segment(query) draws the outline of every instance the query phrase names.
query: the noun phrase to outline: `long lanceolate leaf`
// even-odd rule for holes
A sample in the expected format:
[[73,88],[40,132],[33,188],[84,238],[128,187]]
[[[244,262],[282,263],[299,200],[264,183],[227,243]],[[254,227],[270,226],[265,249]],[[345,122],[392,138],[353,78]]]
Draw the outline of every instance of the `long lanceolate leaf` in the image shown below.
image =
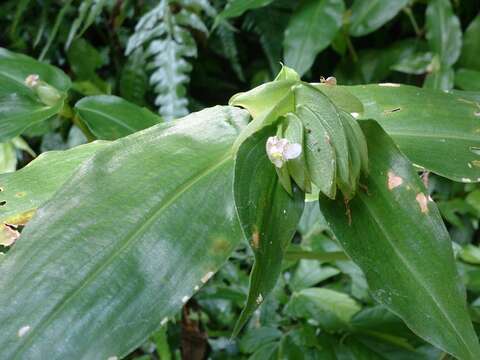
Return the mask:
[[460,93],[450,94],[404,85],[386,84],[345,87],[353,94],[363,102],[365,112],[359,116],[366,119],[371,118],[377,120],[395,142],[413,163],[453,180],[465,182],[480,182],[480,103],[472,98],[465,96]]
[[113,356],[122,357],[145,340],[148,335],[164,323],[221,265],[241,238],[241,232],[235,213],[232,189],[233,175],[232,143],[249,118],[245,111],[229,107],[214,107],[165,125],[159,125],[116,141],[82,165],[76,173],[36,215],[26,227],[16,245],[0,263],[0,302],[9,305],[0,307],[0,358],[36,358],[47,353],[50,359],[106,359]]
[[275,128],[271,126],[265,128],[249,137],[240,147],[237,154],[235,165],[235,177],[234,188],[235,202],[240,222],[246,239],[249,243],[255,255],[255,262],[250,277],[250,284],[247,302],[235,326],[234,335],[239,332],[248,319],[273,289],[281,272],[282,259],[287,246],[295,233],[296,227],[303,211],[304,201],[304,194],[295,186],[291,197],[281,185],[274,166],[267,157],[265,146],[268,136],[275,132]]
[[12,173],[4,174],[0,174],[0,201],[3,205],[0,208],[0,226],[4,224],[17,225],[24,225],[33,215],[36,209],[42,205],[53,196],[56,191],[65,183],[79,165],[98,151],[106,147],[110,143],[101,141],[98,141],[79,146],[69,150],[61,151],[53,151],[44,153],[20,170]]
[[322,196],[320,200],[320,208],[336,236],[348,254],[364,270],[375,299],[400,316],[415,333],[447,352],[461,359],[480,359],[480,348],[466,308],[464,289],[460,288],[449,237],[435,204],[430,200],[422,183],[408,160],[398,151],[393,142],[376,123],[368,121],[362,127],[368,142],[370,164],[370,175],[365,181],[366,192],[361,191],[349,203],[350,221],[346,214],[345,205],[340,201],[332,201]]

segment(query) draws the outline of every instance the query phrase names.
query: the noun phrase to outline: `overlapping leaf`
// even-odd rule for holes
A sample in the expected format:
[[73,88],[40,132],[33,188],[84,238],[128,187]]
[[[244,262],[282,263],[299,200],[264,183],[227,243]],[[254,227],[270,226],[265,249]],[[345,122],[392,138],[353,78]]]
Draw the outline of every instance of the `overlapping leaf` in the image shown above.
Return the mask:
[[[241,237],[234,207],[232,190],[233,164],[232,143],[249,118],[244,110],[227,107],[214,107],[166,125],[159,125],[116,141],[83,164],[73,176],[37,214],[27,226],[14,247],[0,263],[0,301],[10,305],[0,308],[0,358],[29,358],[48,353],[51,359],[122,357],[143,342],[149,334],[166,322],[178,309],[224,262]],[[179,142],[184,146],[178,152]]]
[[320,199],[320,208],[336,236],[348,254],[364,271],[375,299],[400,316],[415,333],[447,352],[461,359],[476,359],[480,357],[480,348],[466,308],[464,289],[460,288],[449,237],[435,204],[430,200],[422,183],[408,160],[398,151],[393,142],[374,121],[367,121],[362,127],[367,137],[370,157],[370,175],[365,181],[366,189],[349,202],[350,221],[345,214],[346,208],[342,201],[330,201],[322,195]]
[[469,95],[456,91],[454,95],[405,85],[385,84],[347,87],[349,91],[362,101],[364,108],[363,118],[371,118],[377,120],[395,142],[413,163],[453,180],[467,182],[480,181],[480,124],[480,103]]
[[255,262],[251,272],[248,299],[235,327],[234,334],[237,334],[248,319],[274,287],[281,272],[282,259],[285,251],[295,232],[297,224],[302,214],[304,202],[304,194],[294,185],[292,197],[287,193],[281,184],[274,167],[267,156],[265,147],[267,138],[275,133],[275,127],[269,126],[256,133],[243,142],[238,151],[235,164],[234,194],[236,207],[245,238],[249,243],[255,255]]

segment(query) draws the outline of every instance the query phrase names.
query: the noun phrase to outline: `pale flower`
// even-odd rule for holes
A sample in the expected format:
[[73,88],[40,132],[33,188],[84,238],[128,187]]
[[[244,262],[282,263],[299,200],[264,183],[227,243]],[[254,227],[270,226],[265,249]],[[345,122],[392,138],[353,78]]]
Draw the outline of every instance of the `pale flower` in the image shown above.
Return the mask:
[[299,157],[302,151],[301,145],[297,143],[291,143],[286,139],[281,139],[276,136],[272,136],[274,137],[269,137],[266,143],[266,151],[269,159],[277,168],[281,168],[286,161],[292,159]]
[[38,85],[40,78],[38,74],[31,74],[27,76],[25,80],[25,85],[26,85],[31,88],[32,88]]

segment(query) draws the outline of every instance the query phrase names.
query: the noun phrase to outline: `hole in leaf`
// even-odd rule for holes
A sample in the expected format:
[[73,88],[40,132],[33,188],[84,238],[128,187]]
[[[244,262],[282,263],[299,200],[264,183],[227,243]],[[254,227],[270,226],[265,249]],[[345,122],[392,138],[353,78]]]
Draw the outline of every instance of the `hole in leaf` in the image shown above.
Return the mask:
[[0,206],[5,206],[6,205],[6,201],[0,201]]

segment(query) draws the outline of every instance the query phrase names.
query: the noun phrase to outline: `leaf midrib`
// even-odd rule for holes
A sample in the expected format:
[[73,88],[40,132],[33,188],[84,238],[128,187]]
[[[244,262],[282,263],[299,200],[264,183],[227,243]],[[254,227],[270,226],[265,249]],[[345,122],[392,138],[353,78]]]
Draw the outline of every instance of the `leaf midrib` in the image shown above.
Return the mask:
[[45,328],[54,320],[56,315],[62,311],[68,303],[90,283],[124,251],[128,248],[138,235],[142,234],[160,214],[197,183],[205,177],[212,173],[233,158],[232,152],[228,150],[227,154],[220,158],[211,165],[198,173],[174,190],[167,196],[165,201],[160,202],[158,206],[152,210],[152,215],[130,233],[122,239],[123,245],[118,248],[103,262],[98,267],[88,274],[82,284],[67,295],[57,307],[45,317],[39,323],[28,335],[24,343],[17,349],[16,354],[13,359],[18,359],[24,349],[33,341],[34,337],[40,330]]
[[402,137],[417,137],[437,139],[442,139],[449,140],[447,139],[458,140],[463,140],[475,142],[480,142],[480,137],[478,136],[474,137],[466,136],[459,136],[448,134],[437,135],[431,134],[422,133],[414,132],[411,133],[407,132],[401,132],[391,131],[386,129],[386,131],[390,136],[395,137],[395,136]]
[[[411,273],[413,278],[417,280],[419,285],[423,288],[425,292],[433,301],[445,319],[447,323],[453,330],[457,335],[457,337],[462,343],[464,345],[468,352],[472,354],[470,348],[461,335],[462,334],[457,328],[438,301],[436,299],[427,283],[424,282],[421,278],[417,278],[416,274],[415,267],[410,264],[407,258],[405,258],[397,248],[391,238],[388,232],[383,226],[377,219],[375,211],[370,208],[368,202],[364,201],[364,196],[361,192],[358,195],[364,205],[366,209],[370,214],[375,223],[384,235],[387,242],[394,251],[394,252],[405,266],[407,270]],[[440,347],[439,343],[435,345]],[[442,349],[445,351],[447,349]]]
[[[111,116],[106,113],[96,110],[89,108],[83,108],[85,109],[80,109],[81,112],[88,112],[107,118],[118,125],[119,125],[132,132],[135,132],[141,130],[132,127],[114,117]],[[89,122],[85,120],[85,121],[88,125]]]

